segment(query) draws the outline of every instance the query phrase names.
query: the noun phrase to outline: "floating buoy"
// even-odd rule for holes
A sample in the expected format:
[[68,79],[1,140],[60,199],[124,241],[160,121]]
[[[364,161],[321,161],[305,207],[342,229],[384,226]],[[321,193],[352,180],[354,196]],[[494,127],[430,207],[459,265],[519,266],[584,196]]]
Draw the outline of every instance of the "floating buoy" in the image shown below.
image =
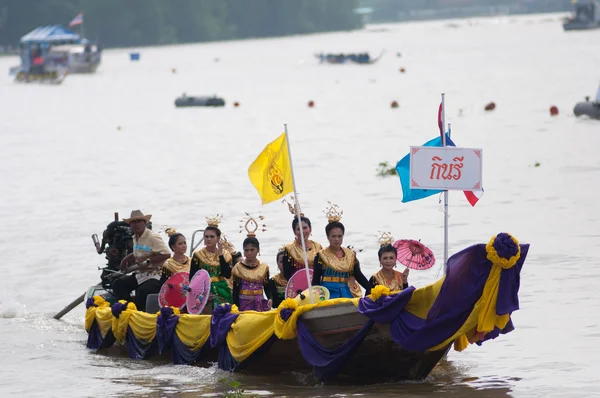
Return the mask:
[[177,72],[176,68],[171,68],[171,70],[173,74]]
[[400,73],[405,73],[405,69],[406,68],[402,67],[399,69]]
[[234,101],[234,105],[233,103],[234,107],[239,107],[239,102],[236,101],[235,103]]
[[398,108],[399,106],[398,102],[394,100],[393,102],[392,100],[391,107],[392,108]]
[[535,167],[540,167],[540,162],[536,162],[535,165]]
[[314,108],[314,101],[312,100],[311,99],[308,103],[308,107],[312,108],[313,106]]
[[117,126],[116,130],[117,128],[117,131],[119,131],[121,130],[121,126]]
[[496,108],[496,104],[493,102],[491,102],[487,104],[484,109],[487,111],[491,111],[495,109]]
[[551,106],[550,109],[550,114],[551,116],[555,116],[558,115],[559,112],[557,107],[555,106]]

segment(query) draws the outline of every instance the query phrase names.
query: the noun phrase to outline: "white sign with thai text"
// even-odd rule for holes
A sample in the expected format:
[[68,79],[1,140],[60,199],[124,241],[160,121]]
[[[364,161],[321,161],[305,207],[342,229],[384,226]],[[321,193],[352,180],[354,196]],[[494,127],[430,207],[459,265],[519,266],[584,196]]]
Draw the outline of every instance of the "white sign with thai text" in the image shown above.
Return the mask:
[[410,147],[410,189],[463,190],[482,190],[482,149],[447,147],[432,147],[426,146]]

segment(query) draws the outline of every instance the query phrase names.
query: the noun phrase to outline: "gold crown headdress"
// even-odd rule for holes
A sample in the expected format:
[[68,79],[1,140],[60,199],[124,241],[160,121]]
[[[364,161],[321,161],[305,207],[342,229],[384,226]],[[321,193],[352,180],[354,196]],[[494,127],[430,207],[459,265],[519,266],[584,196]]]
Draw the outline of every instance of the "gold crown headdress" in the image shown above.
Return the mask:
[[339,222],[341,219],[343,214],[343,210],[340,209],[339,206],[328,201],[329,205],[324,211],[324,213],[325,213],[329,223],[335,222]]
[[[294,204],[293,204],[289,202],[285,199],[284,200],[283,198],[282,203],[286,203],[291,214],[295,217],[297,217],[296,209],[295,208]],[[298,209],[300,212],[300,216],[302,217],[305,215],[304,214],[301,210],[299,203],[298,205]],[[290,195],[290,198],[293,202],[295,198],[293,195]]]
[[220,223],[224,218],[223,215],[219,214],[216,214],[216,215],[208,217],[206,217],[206,221],[208,226],[213,227],[218,227]]
[[[240,232],[241,234],[245,228],[248,237],[256,237],[256,231],[260,229],[262,232],[266,231],[266,224],[259,225],[259,221],[258,221],[248,213],[246,211],[245,215],[247,215],[239,221],[245,223],[240,226]],[[256,217],[261,221],[265,220],[263,215]]]
[[380,234],[378,238],[378,241],[381,247],[388,245],[393,243],[394,240],[391,234],[391,232],[385,232],[377,231],[381,233]]
[[224,249],[228,251],[228,252],[232,254],[236,252],[234,245],[228,240],[226,235],[224,234],[222,234],[220,239],[220,243],[222,244]]
[[166,227],[164,230],[164,231],[167,235],[169,238],[175,234],[177,233],[177,232],[176,228],[172,227]]

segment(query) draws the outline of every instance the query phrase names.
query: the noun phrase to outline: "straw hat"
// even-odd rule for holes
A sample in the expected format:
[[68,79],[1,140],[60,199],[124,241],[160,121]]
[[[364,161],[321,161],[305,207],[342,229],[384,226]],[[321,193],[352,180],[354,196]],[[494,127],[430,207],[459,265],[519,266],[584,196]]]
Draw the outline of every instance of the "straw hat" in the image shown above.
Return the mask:
[[133,210],[131,213],[130,218],[123,219],[126,223],[130,223],[135,220],[143,220],[147,223],[151,219],[152,215],[150,214],[145,215],[140,211],[142,210]]

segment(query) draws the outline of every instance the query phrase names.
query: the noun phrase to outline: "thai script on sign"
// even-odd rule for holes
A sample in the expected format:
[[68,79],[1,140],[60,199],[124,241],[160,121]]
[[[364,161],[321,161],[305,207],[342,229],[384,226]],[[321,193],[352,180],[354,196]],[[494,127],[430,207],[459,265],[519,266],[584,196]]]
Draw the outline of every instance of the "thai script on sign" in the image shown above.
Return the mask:
[[432,180],[438,180],[442,179],[447,180],[460,180],[462,175],[461,170],[463,166],[464,156],[459,157],[455,157],[451,160],[456,163],[440,163],[443,159],[438,156],[434,156],[432,159],[430,178]]

